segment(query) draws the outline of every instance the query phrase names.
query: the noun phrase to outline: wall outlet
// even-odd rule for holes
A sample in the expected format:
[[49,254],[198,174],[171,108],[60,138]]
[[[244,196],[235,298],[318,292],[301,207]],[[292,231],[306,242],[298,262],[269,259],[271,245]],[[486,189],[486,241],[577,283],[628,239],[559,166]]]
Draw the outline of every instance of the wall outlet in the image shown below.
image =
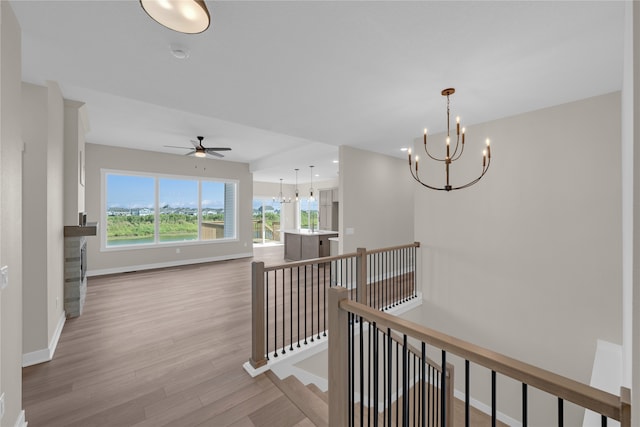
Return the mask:
[[3,418],[5,410],[5,395],[3,392],[0,396],[0,421]]
[[349,235],[353,235],[355,232],[354,228],[351,227],[347,227],[346,230],[346,234]]
[[181,253],[181,248],[176,248],[176,252],[177,254]]
[[59,297],[56,297],[56,309],[59,308]]
[[4,266],[0,268],[0,290],[4,290],[8,285],[9,281],[8,272],[8,266]]

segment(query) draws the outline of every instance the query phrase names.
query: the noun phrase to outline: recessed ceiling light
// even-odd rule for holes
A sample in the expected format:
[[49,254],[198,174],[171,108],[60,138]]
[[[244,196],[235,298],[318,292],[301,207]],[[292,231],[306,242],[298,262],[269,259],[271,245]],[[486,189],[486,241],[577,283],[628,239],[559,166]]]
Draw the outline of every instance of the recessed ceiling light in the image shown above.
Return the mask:
[[335,164],[339,163],[339,160],[333,160],[334,165]]
[[189,57],[191,52],[187,49],[183,47],[174,46],[170,46],[170,50],[172,55],[176,58],[179,59],[185,59]]
[[405,152],[409,149],[406,147],[402,147],[400,150],[400,151]]

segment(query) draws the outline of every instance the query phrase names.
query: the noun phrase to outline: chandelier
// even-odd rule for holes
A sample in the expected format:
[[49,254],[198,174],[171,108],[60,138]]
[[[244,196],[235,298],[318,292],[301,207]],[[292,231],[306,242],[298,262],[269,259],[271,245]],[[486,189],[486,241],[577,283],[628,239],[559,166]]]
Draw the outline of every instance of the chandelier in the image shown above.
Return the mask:
[[292,201],[290,196],[287,200],[285,197],[284,197],[282,189],[282,183],[283,179],[281,177],[280,179],[280,191],[277,198],[275,197],[273,197],[273,201],[276,202],[276,201],[282,204],[283,203],[291,203]]
[[441,94],[447,97],[447,120],[446,155],[444,158],[439,158],[432,155],[429,151],[427,143],[427,129],[424,130],[424,149],[428,157],[438,162],[443,162],[445,166],[445,183],[444,187],[437,187],[427,184],[420,179],[418,172],[419,157],[416,154],[415,161],[415,168],[412,167],[412,156],[410,148],[408,151],[409,166],[411,174],[415,180],[425,187],[434,190],[448,191],[464,189],[475,184],[485,175],[489,168],[491,159],[490,140],[486,138],[486,147],[483,152],[482,167],[482,172],[477,178],[463,185],[454,187],[450,183],[450,165],[461,157],[465,146],[465,128],[460,126],[460,117],[456,117],[456,138],[455,147],[451,155],[450,119],[449,96],[455,93],[454,87],[442,90]]

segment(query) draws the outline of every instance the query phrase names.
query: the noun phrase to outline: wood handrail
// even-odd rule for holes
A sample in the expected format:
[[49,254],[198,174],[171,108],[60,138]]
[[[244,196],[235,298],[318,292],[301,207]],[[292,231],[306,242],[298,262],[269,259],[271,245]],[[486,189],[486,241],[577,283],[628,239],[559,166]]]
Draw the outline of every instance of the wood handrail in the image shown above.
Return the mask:
[[526,384],[618,421],[624,417],[622,406],[624,405],[625,389],[621,389],[623,396],[617,396],[554,373],[442,333],[407,320],[402,319],[371,308],[348,299],[343,299],[338,303],[341,309],[363,317],[371,322],[376,322],[377,326],[389,328],[417,339]]
[[[310,259],[288,263],[265,266],[264,272],[277,270],[285,268],[292,268],[315,264],[322,264],[343,259],[356,257],[359,254],[356,252],[346,254]],[[373,254],[382,252],[414,247],[420,247],[420,242],[414,242],[414,243],[377,249],[371,250],[366,250],[365,254]]]

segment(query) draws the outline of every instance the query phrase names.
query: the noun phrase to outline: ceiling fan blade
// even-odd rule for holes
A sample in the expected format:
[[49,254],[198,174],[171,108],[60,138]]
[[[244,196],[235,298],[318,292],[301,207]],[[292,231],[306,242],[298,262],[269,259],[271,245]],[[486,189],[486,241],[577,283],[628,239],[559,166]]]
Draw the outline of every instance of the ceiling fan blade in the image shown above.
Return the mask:
[[207,152],[225,151],[229,151],[232,149],[228,147],[206,147],[205,150]]
[[197,150],[192,150],[188,153],[184,154],[185,156],[189,156],[193,155],[196,151]]
[[208,151],[207,149],[206,154],[209,156],[214,156],[219,158],[223,158],[225,156],[221,154],[214,151]]
[[166,145],[163,147],[174,148],[187,149],[191,150],[193,148],[188,147],[174,146],[170,146]]
[[196,149],[197,148],[200,146],[200,143],[194,140],[190,140],[190,141]]

